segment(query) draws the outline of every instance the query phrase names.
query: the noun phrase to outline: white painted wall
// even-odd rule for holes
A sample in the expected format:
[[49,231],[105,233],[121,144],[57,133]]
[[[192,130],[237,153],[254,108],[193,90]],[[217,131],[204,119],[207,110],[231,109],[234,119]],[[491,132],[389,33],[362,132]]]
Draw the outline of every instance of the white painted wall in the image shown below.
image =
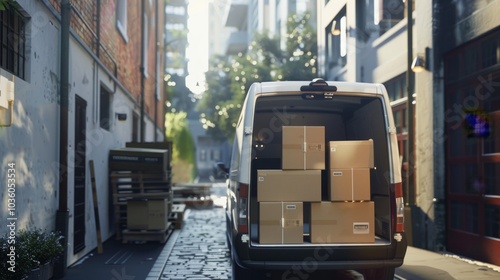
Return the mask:
[[[16,77],[15,84],[14,123],[12,127],[0,128],[0,179],[1,185],[7,182],[7,164],[12,162],[16,163],[16,204],[18,229],[25,228],[42,228],[50,231],[55,229],[55,221],[58,205],[59,173],[58,169],[59,155],[59,89],[60,25],[58,21],[41,1],[19,0],[19,5],[32,17],[27,26],[31,31],[31,39],[27,43],[28,54],[26,82]],[[113,81],[72,36],[70,42],[70,70],[68,152],[68,205],[70,212],[68,250],[68,266],[97,247],[97,243],[90,177],[89,160],[94,160],[102,237],[104,241],[114,234],[114,223],[108,219],[114,215],[109,212],[108,173],[108,151],[112,149],[124,147],[126,142],[131,141],[132,131],[132,111],[140,112],[138,107],[120,86],[115,86]],[[87,146],[86,163],[87,167],[86,186],[86,248],[77,255],[73,255],[73,210],[74,184],[73,163],[75,159],[74,126],[75,94],[87,101]],[[99,92],[101,83],[113,91],[111,115],[113,120],[109,131],[101,128],[99,122]],[[7,221],[8,196],[3,191],[0,195],[0,221]],[[154,141],[154,124],[150,118],[146,118],[146,141]],[[116,112],[127,113],[128,117],[126,121],[120,122],[114,117]],[[10,79],[11,75],[0,69],[0,73]],[[6,233],[7,227],[1,227],[0,234]]]

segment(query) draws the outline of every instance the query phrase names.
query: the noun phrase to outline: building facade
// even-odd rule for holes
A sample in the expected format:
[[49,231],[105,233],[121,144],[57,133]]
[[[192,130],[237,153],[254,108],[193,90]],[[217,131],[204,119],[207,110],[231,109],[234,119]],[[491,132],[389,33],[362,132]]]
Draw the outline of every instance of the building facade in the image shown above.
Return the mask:
[[[66,213],[67,235],[67,266],[73,263],[97,247],[96,227],[93,211],[89,161],[94,161],[101,234],[103,241],[112,236],[115,232],[110,193],[108,187],[108,150],[124,147],[127,141],[164,141],[163,82],[164,56],[160,51],[163,46],[164,1],[92,1],[18,0],[17,4],[0,13],[3,33],[0,37],[2,52],[0,75],[13,82],[15,96],[11,126],[8,109],[0,108],[0,121],[4,126],[0,128],[0,158],[4,166],[12,162],[15,166],[16,180],[15,194],[17,229],[41,228],[48,231],[59,230],[61,213]],[[2,191],[0,203],[0,218],[7,221],[8,196]],[[5,183],[7,174],[5,167],[0,173],[0,180]],[[63,14],[69,16],[69,23],[62,22]],[[63,35],[69,27],[68,37]]]
[[269,36],[280,38],[282,48],[284,49],[286,44],[287,25],[288,17],[295,14],[302,14],[309,11],[311,15],[311,22],[314,26],[316,17],[316,0],[296,0],[290,1],[286,0],[229,0],[225,7],[224,25],[232,29],[227,42],[226,54],[236,54],[245,52],[252,41],[255,33],[260,33],[267,32]]
[[[372,82],[385,84],[392,103],[402,162],[402,170],[407,208],[406,223],[406,232],[413,246],[434,250],[447,250],[486,262],[500,264],[498,252],[500,244],[500,185],[497,173],[499,159],[497,146],[500,139],[497,123],[500,56],[500,19],[491,14],[499,9],[500,1],[410,1],[412,9],[408,9],[408,1],[318,1],[318,27],[319,67],[320,75],[330,80]],[[417,72],[416,64],[422,65],[422,71]]]

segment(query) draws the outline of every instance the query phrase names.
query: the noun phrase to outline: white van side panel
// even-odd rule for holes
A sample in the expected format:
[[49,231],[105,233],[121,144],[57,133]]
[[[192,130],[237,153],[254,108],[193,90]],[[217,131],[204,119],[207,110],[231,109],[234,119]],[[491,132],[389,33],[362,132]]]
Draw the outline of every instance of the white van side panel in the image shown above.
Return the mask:
[[392,110],[387,92],[384,86],[378,85],[379,91],[383,94],[385,102],[385,106],[386,118],[389,124],[389,130],[388,128],[389,134],[390,148],[389,152],[392,159],[390,162],[390,166],[392,171],[391,174],[391,183],[395,184],[396,183],[402,183],[401,172],[401,165],[397,137],[396,132],[396,128],[393,117]]
[[261,92],[261,83],[255,83],[251,85],[249,90],[243,107],[244,111],[244,117],[241,129],[242,129],[242,138],[240,150],[241,151],[240,160],[240,169],[238,181],[241,183],[248,184],[250,183],[250,174],[251,160],[253,157],[253,152],[252,141],[254,117],[255,103],[257,97]]

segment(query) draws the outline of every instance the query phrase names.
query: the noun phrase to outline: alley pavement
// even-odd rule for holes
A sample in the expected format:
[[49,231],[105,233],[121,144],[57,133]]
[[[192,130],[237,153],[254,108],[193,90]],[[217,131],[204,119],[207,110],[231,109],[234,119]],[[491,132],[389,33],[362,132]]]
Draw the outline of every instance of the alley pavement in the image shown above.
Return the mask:
[[[226,244],[224,211],[226,186],[222,184],[214,184],[212,190],[215,205],[208,207],[192,207],[186,210],[184,219],[185,223],[182,229],[174,231],[165,244],[161,244],[157,242],[149,242],[142,244],[122,244],[117,241],[111,240],[104,243],[104,254],[98,255],[94,253],[84,258],[78,263],[69,268],[65,278],[73,280],[84,279],[140,280],[221,279],[231,279],[231,266],[230,255]],[[406,258],[402,267],[396,269],[396,279],[402,280],[463,279],[500,279],[500,267],[467,259],[448,253],[437,253],[412,247],[408,247]],[[307,275],[307,279],[364,279],[361,275],[353,271],[339,271],[335,272],[324,272],[318,275]],[[283,273],[275,272],[254,279],[282,279]]]
[[210,279],[230,279],[231,271],[231,267],[229,251],[226,244],[224,211],[223,208],[201,209],[192,208],[187,210],[186,224],[181,231],[177,231],[169,240],[147,278],[147,280],[159,280]]

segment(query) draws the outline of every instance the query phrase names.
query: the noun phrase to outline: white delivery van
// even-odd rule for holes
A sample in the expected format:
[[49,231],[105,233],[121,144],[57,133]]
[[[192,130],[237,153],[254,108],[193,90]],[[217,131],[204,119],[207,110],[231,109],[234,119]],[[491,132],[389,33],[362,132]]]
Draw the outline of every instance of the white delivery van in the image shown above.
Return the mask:
[[290,81],[254,83],[248,91],[236,129],[231,162],[228,172],[228,201],[226,213],[228,243],[233,261],[233,279],[249,279],[251,270],[284,270],[283,279],[301,279],[305,271],[299,272],[305,262],[311,262],[316,270],[355,270],[361,272],[365,279],[393,279],[395,268],[402,265],[407,245],[404,233],[403,197],[398,148],[393,117],[386,90],[382,84],[336,82],[317,79],[311,81]]

